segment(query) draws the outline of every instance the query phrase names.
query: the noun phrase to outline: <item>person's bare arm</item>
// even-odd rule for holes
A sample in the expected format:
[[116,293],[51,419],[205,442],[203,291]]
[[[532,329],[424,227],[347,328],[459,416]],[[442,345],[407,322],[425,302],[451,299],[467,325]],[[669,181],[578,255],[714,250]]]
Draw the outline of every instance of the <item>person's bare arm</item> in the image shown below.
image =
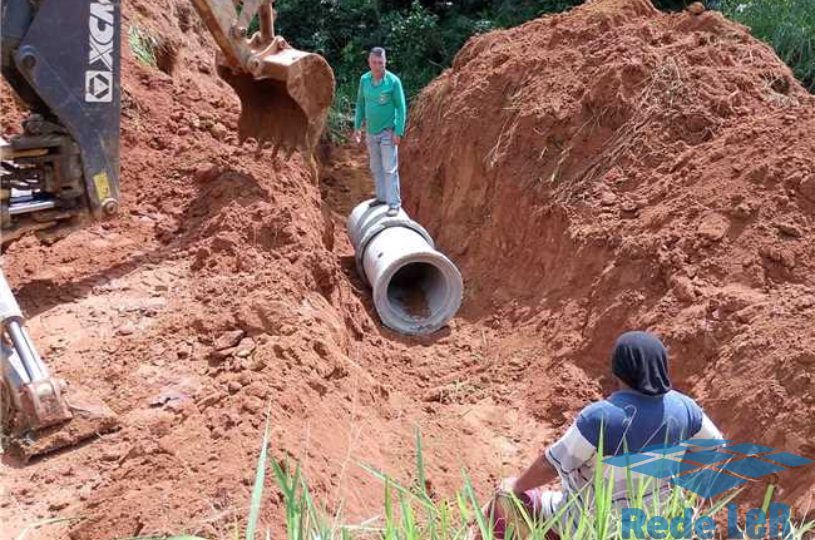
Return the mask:
[[516,495],[520,495],[526,491],[551,482],[557,478],[558,474],[546,458],[544,454],[540,454],[532,463],[515,481],[512,490]]

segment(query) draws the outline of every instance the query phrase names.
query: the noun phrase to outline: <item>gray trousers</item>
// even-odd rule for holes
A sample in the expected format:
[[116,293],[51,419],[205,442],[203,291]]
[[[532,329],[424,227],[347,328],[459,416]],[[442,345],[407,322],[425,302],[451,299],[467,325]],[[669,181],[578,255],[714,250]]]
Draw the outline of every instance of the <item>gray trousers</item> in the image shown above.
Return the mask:
[[371,172],[375,183],[376,200],[385,202],[391,208],[400,208],[401,204],[398,164],[398,147],[393,143],[394,130],[386,129],[376,134],[366,132],[366,143],[369,155]]

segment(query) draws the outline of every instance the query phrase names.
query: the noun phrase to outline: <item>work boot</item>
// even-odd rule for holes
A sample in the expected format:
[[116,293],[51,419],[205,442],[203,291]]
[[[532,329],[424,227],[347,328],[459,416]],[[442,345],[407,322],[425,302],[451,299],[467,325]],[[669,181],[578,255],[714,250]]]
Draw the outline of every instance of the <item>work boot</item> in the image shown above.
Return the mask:
[[385,201],[382,201],[375,199],[369,203],[369,207],[373,208],[374,207],[386,204]]
[[399,208],[397,207],[390,207],[387,212],[386,215],[389,217],[395,217],[397,216],[399,212]]

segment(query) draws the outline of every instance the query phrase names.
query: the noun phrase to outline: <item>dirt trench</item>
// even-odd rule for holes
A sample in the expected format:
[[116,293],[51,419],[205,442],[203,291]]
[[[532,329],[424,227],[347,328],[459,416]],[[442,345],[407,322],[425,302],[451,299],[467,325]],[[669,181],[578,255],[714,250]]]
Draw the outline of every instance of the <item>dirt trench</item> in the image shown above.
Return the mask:
[[[300,460],[317,498],[331,505],[346,504],[349,520],[371,518],[382,496],[382,485],[358,465],[370,462],[411,483],[415,429],[423,432],[431,488],[442,495],[460,487],[460,467],[468,467],[481,486],[495,481],[555,434],[514,406],[519,389],[500,381],[499,371],[518,381],[524,366],[533,361],[534,350],[514,354],[509,368],[496,346],[501,340],[491,330],[462,321],[434,338],[408,339],[379,328],[364,287],[354,274],[353,256],[342,226],[343,211],[371,189],[358,149],[333,149],[332,166],[323,171],[323,209],[296,219],[287,233],[285,205],[269,204],[282,196],[268,185],[286,183],[278,176],[262,188],[247,174],[204,167],[177,220],[171,241],[140,238],[135,223],[112,230],[94,227],[75,233],[55,246],[16,245],[9,254],[9,268],[17,269],[18,293],[38,345],[62,378],[93,388],[121,416],[122,431],[24,466],[7,455],[3,465],[2,537],[18,532],[24,525],[45,517],[83,515],[85,520],[42,528],[39,538],[108,538],[182,531],[219,539],[245,517],[266,406],[271,404],[274,458]],[[279,530],[282,509],[270,483],[263,523]],[[298,185],[317,197],[317,187],[309,181]],[[242,215],[264,225],[254,232]],[[164,228],[150,224],[160,239],[168,236]],[[94,249],[98,256],[90,257],[82,248]],[[302,207],[290,216],[308,214]],[[298,241],[312,242],[307,250]]]
[[[669,344],[677,386],[698,398],[730,436],[810,455],[814,402],[812,240],[815,104],[770,50],[718,15],[661,15],[645,0],[599,0],[567,13],[473,38],[414,104],[401,157],[405,205],[463,270],[466,290],[464,306],[449,328],[430,338],[406,338],[382,328],[355,269],[343,222],[349,209],[371,191],[363,151],[352,146],[322,148],[319,183],[298,153],[287,159],[238,143],[238,100],[214,73],[212,45],[184,1],[165,5],[141,0],[124,4],[126,23],[147,27],[177,47],[170,73],[143,66],[123,50],[122,215],[76,232],[50,247],[28,238],[11,246],[3,261],[39,347],[61,377],[93,388],[121,416],[122,430],[25,466],[5,455],[0,470],[0,539],[46,516],[82,517],[38,530],[32,537],[90,539],[184,532],[224,538],[246,514],[265,411],[271,406],[273,456],[300,460],[317,499],[334,509],[342,501],[350,523],[376,514],[384,489],[358,463],[367,462],[411,483],[415,430],[423,432],[431,489],[441,497],[460,487],[463,466],[483,493],[500,477],[514,473],[565,428],[579,409],[609,388],[607,357],[615,334],[632,327],[657,330]],[[781,475],[781,495],[791,503],[812,497],[812,473]],[[283,507],[270,482],[261,520],[279,534]],[[4,115],[4,131],[12,129],[12,115]],[[3,109],[14,110],[4,92]]]

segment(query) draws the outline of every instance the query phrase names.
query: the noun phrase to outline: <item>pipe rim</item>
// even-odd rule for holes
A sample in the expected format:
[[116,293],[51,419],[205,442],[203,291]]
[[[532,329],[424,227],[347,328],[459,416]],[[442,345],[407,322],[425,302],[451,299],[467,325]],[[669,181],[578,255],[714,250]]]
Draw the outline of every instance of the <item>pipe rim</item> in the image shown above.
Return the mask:
[[[463,294],[463,282],[459,270],[446,256],[439,252],[426,252],[407,255],[395,261],[382,275],[378,281],[378,286],[374,287],[373,296],[374,303],[382,321],[387,327],[398,332],[413,335],[425,335],[433,333],[441,329],[454,317],[461,305]],[[418,263],[431,265],[438,271],[445,281],[444,296],[439,308],[425,318],[421,318],[405,316],[398,310],[394,308],[388,296],[388,290],[394,276],[401,270],[409,265]]]
[[365,254],[369,246],[379,234],[390,228],[397,227],[405,228],[413,231],[423,237],[431,250],[435,248],[434,241],[424,227],[412,220],[398,216],[391,218],[384,217],[384,218],[370,224],[362,229],[362,234],[357,245],[355,247],[355,259],[358,271],[365,283],[369,284],[367,275],[364,270],[364,262]]

